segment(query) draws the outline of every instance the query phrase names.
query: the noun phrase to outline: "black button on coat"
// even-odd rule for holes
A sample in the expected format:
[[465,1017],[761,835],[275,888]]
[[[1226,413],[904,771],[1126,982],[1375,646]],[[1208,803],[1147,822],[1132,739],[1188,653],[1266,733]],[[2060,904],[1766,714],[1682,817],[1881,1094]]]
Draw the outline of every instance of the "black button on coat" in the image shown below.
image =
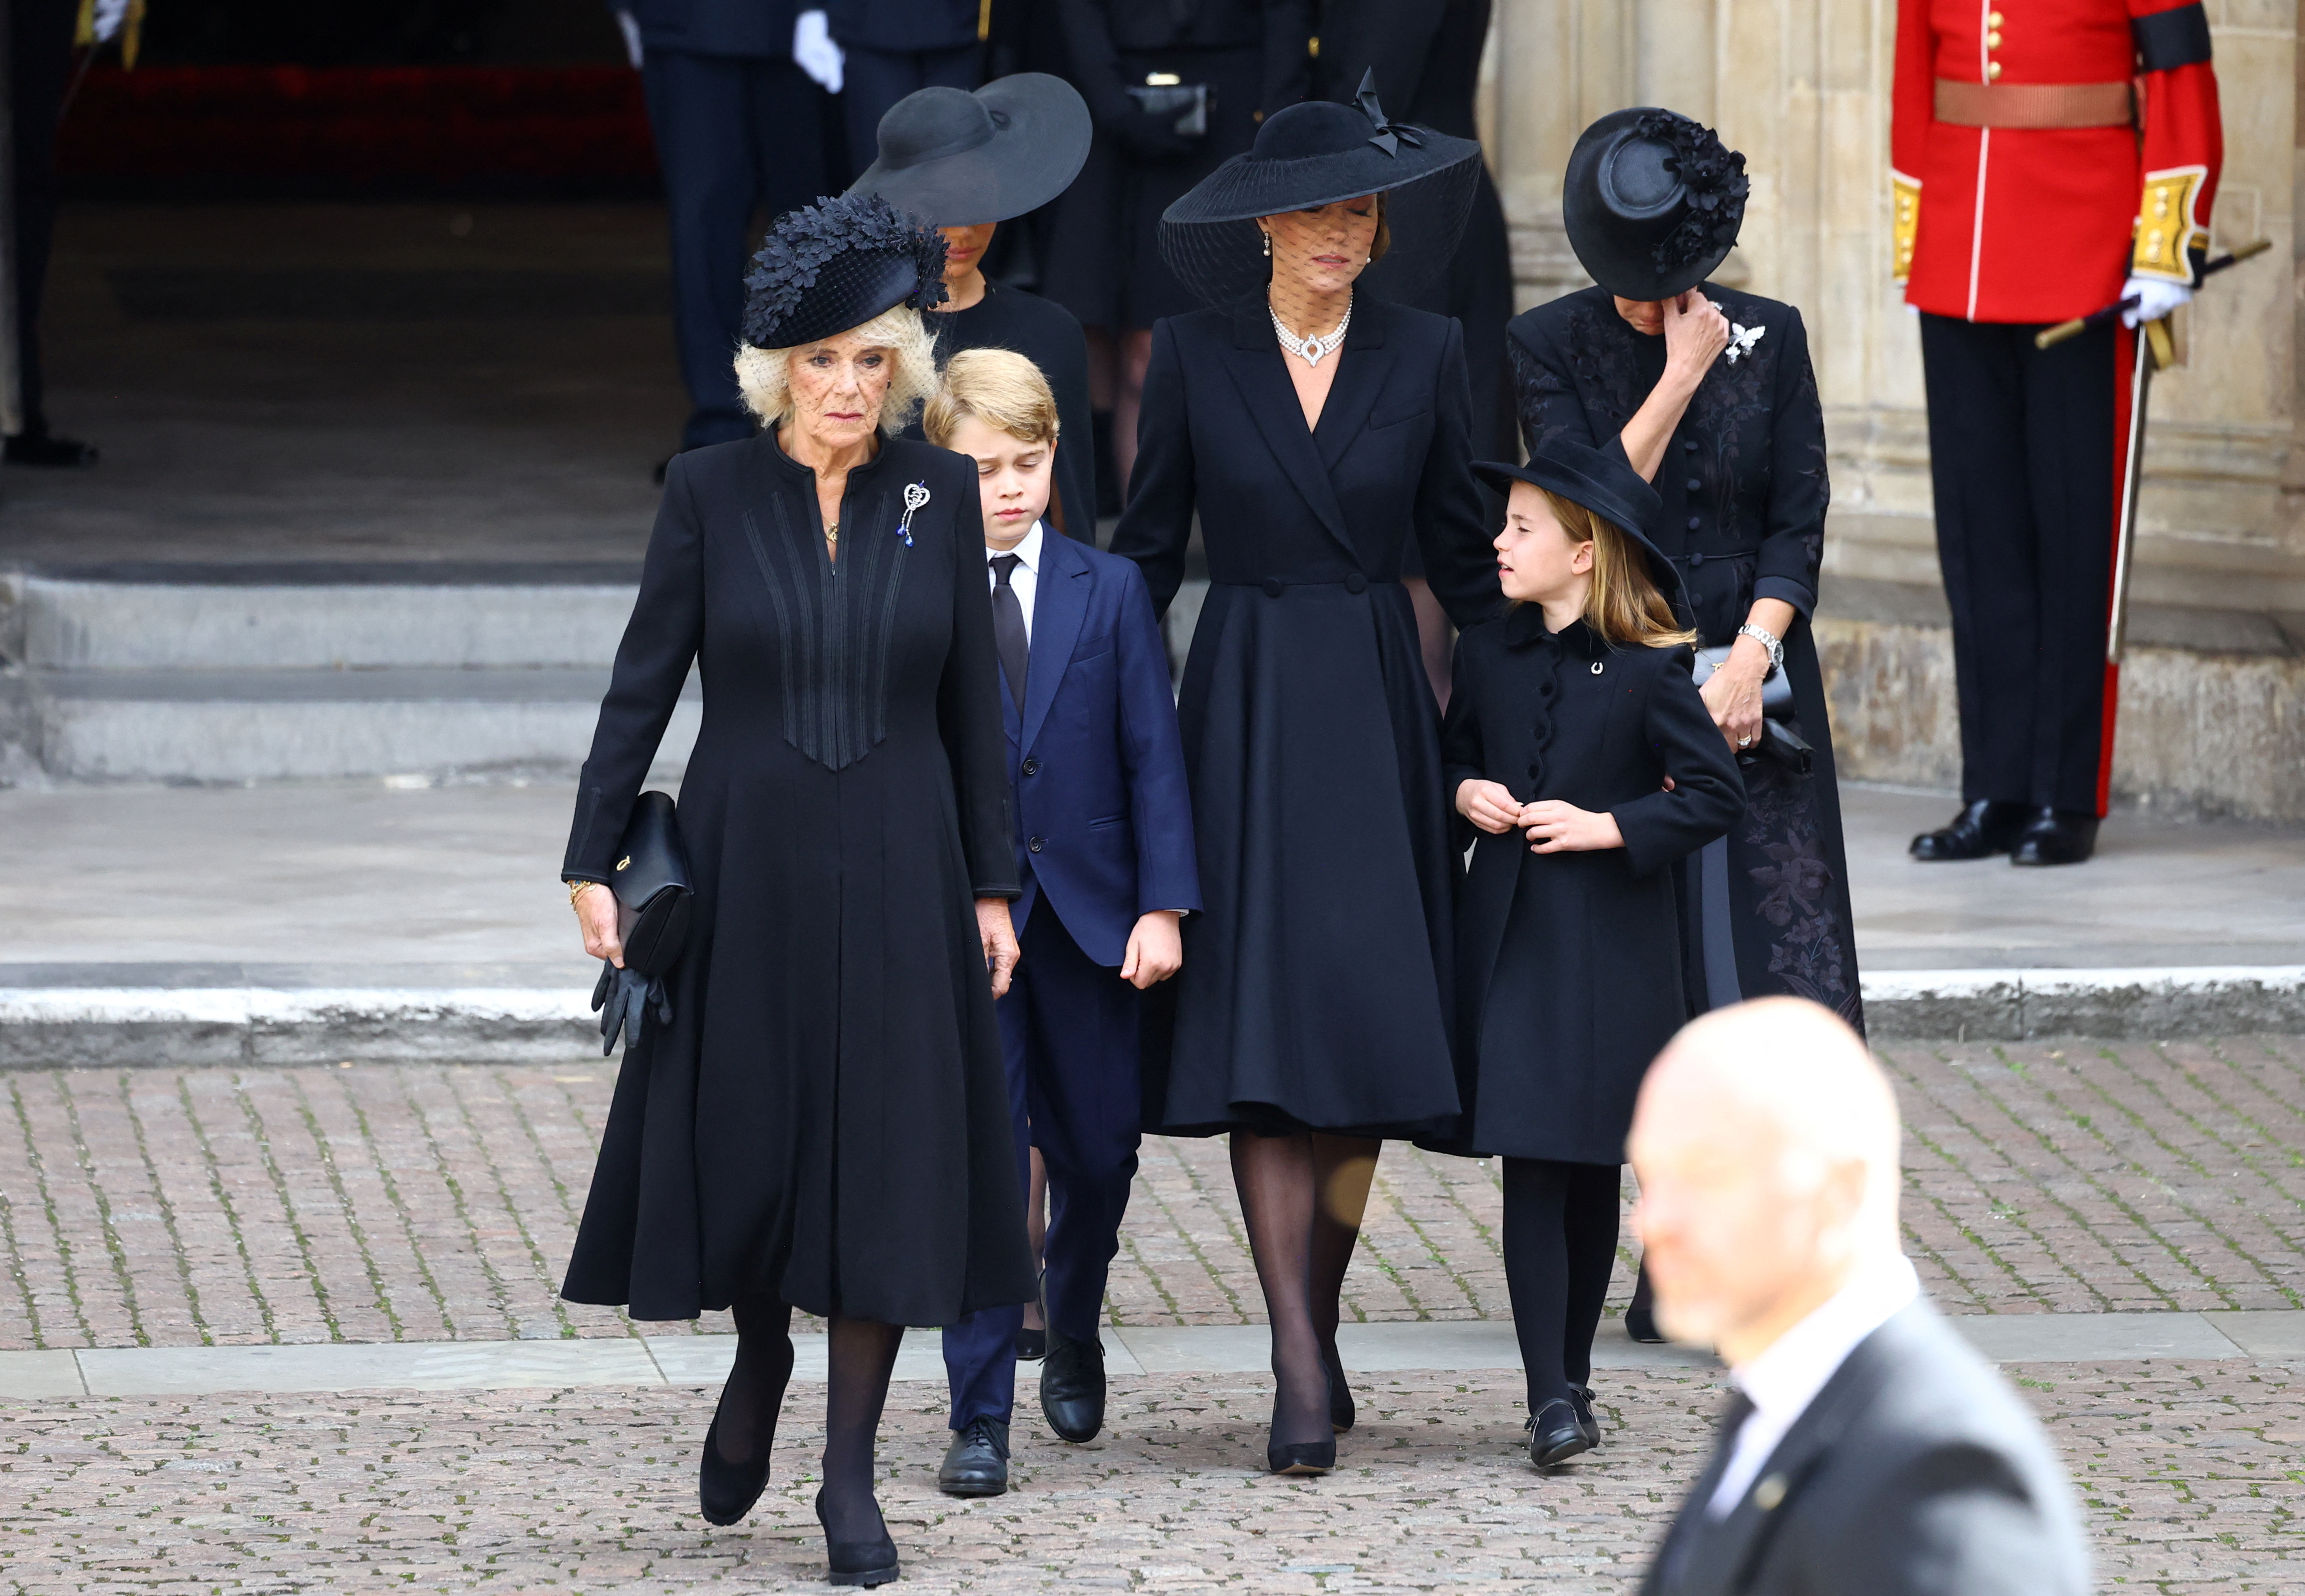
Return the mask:
[[[1744,334],[1738,360],[1718,357],[1701,381],[1654,481],[1664,505],[1648,536],[1680,567],[1704,646],[1731,644],[1756,598],[1783,598],[1799,615],[1782,641],[1800,734],[1815,749],[1814,773],[1805,778],[1763,757],[1745,761],[1748,812],[1730,836],[1724,929],[1734,944],[1733,989],[1747,998],[1785,993],[1821,1002],[1862,1030],[1863,1015],[1831,732],[1810,618],[1816,607],[1829,489],[1823,416],[1801,316],[1793,306],[1707,284],[1700,287]],[[1507,338],[1523,433],[1529,446],[1561,434],[1594,447],[1611,446],[1663,373],[1665,339],[1636,332],[1617,312],[1603,289],[1569,293],[1515,318]],[[1701,950],[1705,938],[1693,930],[1689,947]]]
[[[675,1019],[625,1054],[565,1289],[571,1300],[627,1305],[635,1319],[683,1319],[760,1292],[814,1312],[932,1327],[1033,1294],[1000,1046],[972,900],[1017,895],[1005,746],[974,463],[932,446],[892,437],[847,480],[838,564],[827,559],[812,473],[763,435],[676,456],[582,785],[564,873],[602,879],[693,661],[705,681],[702,731],[681,786],[678,812],[698,890],[689,946],[671,981]],[[901,531],[906,486],[930,495]]]
[[1609,648],[1580,621],[1552,635],[1534,604],[1462,636],[1442,745],[1449,797],[1468,778],[1501,783],[1522,802],[1555,799],[1617,819],[1623,849],[1536,854],[1521,829],[1489,836],[1459,819],[1459,840],[1477,836],[1457,913],[1459,1084],[1467,1116],[1449,1150],[1596,1164],[1621,1163],[1636,1095],[1648,1065],[1689,1014],[1681,974],[1674,863],[1730,829],[1744,808],[1738,765],[1697,692],[1686,648]]
[[1184,971],[1153,995],[1174,993],[1174,1044],[1147,1043],[1149,1122],[1180,1133],[1209,1133],[1239,1125],[1411,1134],[1444,1125],[1457,1112],[1447,1014],[1454,862],[1441,786],[1437,709],[1422,667],[1415,616],[1399,576],[1408,539],[1418,538],[1433,590],[1462,624],[1492,614],[1499,595],[1470,460],[1461,333],[1453,321],[1360,295],[1317,427],[1308,430],[1262,297],[1164,321],[1154,331],[1131,497],[1112,548],[1142,565],[1158,610],[1177,594],[1196,512],[1212,581],[1191,643],[1178,703],[1205,910],[1184,921]]

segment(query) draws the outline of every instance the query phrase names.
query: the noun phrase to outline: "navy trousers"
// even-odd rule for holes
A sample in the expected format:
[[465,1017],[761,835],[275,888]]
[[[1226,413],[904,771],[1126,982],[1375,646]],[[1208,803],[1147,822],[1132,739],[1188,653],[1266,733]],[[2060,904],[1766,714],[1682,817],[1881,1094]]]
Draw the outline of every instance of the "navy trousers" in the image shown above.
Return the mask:
[[[1099,1335],[1107,1278],[1136,1167],[1140,1132],[1138,994],[1115,970],[1094,964],[1079,949],[1045,898],[1031,913],[1020,939],[1023,955],[1011,990],[998,1004],[1022,1175],[1027,1142],[1042,1150],[1051,1210],[1043,1254],[1045,1305],[1050,1324],[1071,1340],[1088,1341]],[[1021,1306],[982,1311],[944,1331],[943,1347],[952,1396],[951,1429],[959,1430],[981,1416],[1008,1422],[1014,1406],[1015,1338],[1023,1320]]]
[[851,182],[875,160],[877,150],[877,130],[882,115],[899,100],[923,88],[936,86],[974,91],[980,84],[982,49],[974,42],[954,47],[920,51],[889,51],[844,42],[842,98],[852,170]]
[[749,437],[756,429],[742,401],[733,370],[744,296],[743,281],[756,210],[768,218],[811,203],[827,192],[821,89],[790,59],[709,55],[651,48],[643,58],[643,82],[668,211],[676,334],[682,373],[693,408],[681,441],[684,449]]

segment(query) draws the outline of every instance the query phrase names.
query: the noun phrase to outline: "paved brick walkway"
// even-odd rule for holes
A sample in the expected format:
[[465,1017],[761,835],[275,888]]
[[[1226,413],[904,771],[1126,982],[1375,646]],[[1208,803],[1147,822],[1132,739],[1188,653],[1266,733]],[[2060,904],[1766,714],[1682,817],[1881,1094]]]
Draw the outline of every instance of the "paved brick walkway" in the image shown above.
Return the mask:
[[[0,1240],[12,1278],[0,1283],[0,1348],[545,1337],[629,1333],[617,1312],[559,1303],[554,1294],[588,1179],[614,1066],[580,1061],[560,1069],[414,1066],[260,1071],[32,1072],[0,1074]],[[2213,1043],[1888,1047],[1908,1117],[1908,1235],[1929,1288],[1951,1312],[2020,1312],[2305,1307],[2305,1039],[2251,1038]],[[1507,1312],[1496,1235],[1498,1189],[1489,1166],[1391,1146],[1382,1160],[1363,1253],[1348,1284],[1351,1311],[1367,1320],[1485,1318]],[[1110,1299],[1122,1324],[1245,1323],[1262,1317],[1221,1141],[1150,1141]]]
[[[693,1456],[711,1394],[663,1390],[90,1401],[39,1405],[0,1418],[0,1592],[643,1591],[808,1588],[822,1566],[812,1509],[821,1396],[797,1393],[779,1442],[775,1488],[746,1525],[712,1532],[693,1513]],[[1237,1375],[1118,1380],[1108,1438],[1079,1450],[1020,1430],[1015,1493],[986,1503],[957,1504],[935,1493],[931,1473],[945,1436],[940,1389],[924,1382],[897,1387],[882,1447],[882,1501],[908,1565],[907,1591],[1383,1592],[1630,1589],[1655,1535],[1705,1456],[1720,1388],[1701,1373],[1662,1371],[1610,1375],[1601,1394],[1610,1441],[1583,1466],[1540,1480],[1515,1453],[1517,1376],[1399,1376],[1362,1382],[1363,1427],[1344,1442],[1345,1470],[1322,1481],[1279,1481],[1257,1471],[1265,1384]],[[2074,1472],[2088,1507],[2101,1583],[2173,1592],[2294,1590],[2305,1585],[2305,1535],[2297,1518],[2305,1396],[2296,1371],[2275,1363],[2013,1367]]]

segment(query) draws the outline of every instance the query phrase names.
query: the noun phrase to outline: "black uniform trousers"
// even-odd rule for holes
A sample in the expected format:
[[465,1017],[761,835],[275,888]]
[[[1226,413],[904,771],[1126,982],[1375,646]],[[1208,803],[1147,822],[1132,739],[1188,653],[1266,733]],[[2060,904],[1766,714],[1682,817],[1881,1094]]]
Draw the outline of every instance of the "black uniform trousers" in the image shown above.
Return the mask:
[[[1028,1140],[1042,1152],[1050,1206],[1043,1254],[1043,1298],[1049,1324],[1072,1340],[1090,1341],[1100,1334],[1107,1278],[1136,1167],[1140,1134],[1139,994],[1114,968],[1096,964],[1082,952],[1044,896],[1029,914],[1020,939],[1022,956],[1010,990],[998,1004],[1021,1167]],[[982,1311],[945,1331],[944,1351],[952,1397],[951,1429],[960,1430],[980,1416],[1008,1421],[1013,1405],[1016,1335],[1023,1321],[1021,1306]]]
[[9,79],[13,188],[13,237],[16,279],[16,328],[23,435],[36,437],[46,435],[44,372],[38,328],[59,195],[55,151],[70,71],[77,9],[71,0],[15,0],[9,12]]
[[2110,744],[2105,660],[2110,578],[2135,334],[2121,327],[2094,329],[2045,352],[2033,347],[2037,325],[1976,323],[1926,313],[1920,316],[1938,547],[1952,627],[1966,802],[1995,801],[2102,814]]
[[756,429],[744,406],[733,370],[744,299],[743,281],[755,209],[770,217],[814,201],[827,192],[821,90],[789,58],[713,55],[651,48],[643,58],[643,81],[668,209],[677,351],[693,411],[681,439],[684,449],[747,438]]
[[877,129],[882,116],[899,100],[926,87],[947,87],[973,91],[980,85],[983,47],[976,42],[940,49],[894,51],[844,42],[842,100],[853,181],[877,158]]

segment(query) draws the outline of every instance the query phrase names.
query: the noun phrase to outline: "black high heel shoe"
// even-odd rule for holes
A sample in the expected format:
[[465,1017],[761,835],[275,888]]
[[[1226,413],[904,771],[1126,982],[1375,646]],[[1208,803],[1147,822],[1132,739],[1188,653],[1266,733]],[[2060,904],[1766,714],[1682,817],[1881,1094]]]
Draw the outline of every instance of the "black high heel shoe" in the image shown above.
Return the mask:
[[872,1587],[896,1580],[900,1573],[897,1553],[883,1523],[880,1534],[872,1540],[855,1541],[832,1541],[820,1491],[815,1502],[815,1512],[826,1532],[830,1583],[836,1585]]
[[748,1514],[761,1495],[770,1476],[772,1446],[763,1445],[756,1460],[743,1464],[729,1462],[721,1455],[718,1443],[718,1414],[717,1410],[704,1441],[699,1464],[699,1498],[702,1514],[711,1524],[726,1527],[738,1523]]
[[1340,1360],[1331,1360],[1324,1354],[1329,1396],[1330,1417],[1333,1433],[1341,1435],[1352,1431],[1357,1419],[1355,1402]]
[[1268,1465],[1272,1473],[1280,1475],[1319,1476],[1333,1471],[1336,1462],[1336,1446],[1334,1439],[1321,1441],[1288,1444],[1269,1441],[1267,1450]]

